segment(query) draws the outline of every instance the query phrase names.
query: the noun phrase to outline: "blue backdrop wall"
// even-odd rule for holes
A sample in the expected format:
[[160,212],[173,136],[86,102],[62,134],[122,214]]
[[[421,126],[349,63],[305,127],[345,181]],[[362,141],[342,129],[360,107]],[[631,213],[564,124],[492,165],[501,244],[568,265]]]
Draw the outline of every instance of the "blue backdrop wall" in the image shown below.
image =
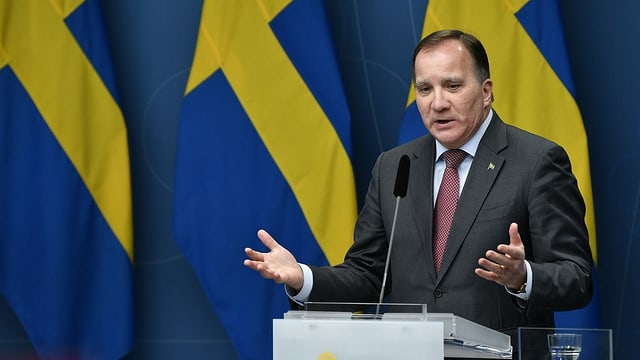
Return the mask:
[[[137,346],[126,359],[236,359],[233,350],[193,273],[172,237],[171,220],[175,156],[179,111],[195,45],[202,0],[102,0],[122,106],[129,130],[134,198]],[[634,275],[640,274],[640,241],[640,118],[638,114],[640,35],[637,25],[640,3],[630,0],[611,2],[567,0],[560,3],[578,101],[588,133],[596,214],[603,327],[613,329],[615,357],[629,359],[635,357],[634,342],[640,332],[635,324],[640,318],[640,310],[634,305],[640,298]],[[413,47],[419,41],[427,0],[325,0],[353,122],[353,153],[359,200],[363,197],[375,156],[396,144],[410,82],[410,64]],[[29,355],[32,350],[22,328],[4,301],[0,301],[0,359],[17,353]],[[231,271],[249,271],[240,265]]]

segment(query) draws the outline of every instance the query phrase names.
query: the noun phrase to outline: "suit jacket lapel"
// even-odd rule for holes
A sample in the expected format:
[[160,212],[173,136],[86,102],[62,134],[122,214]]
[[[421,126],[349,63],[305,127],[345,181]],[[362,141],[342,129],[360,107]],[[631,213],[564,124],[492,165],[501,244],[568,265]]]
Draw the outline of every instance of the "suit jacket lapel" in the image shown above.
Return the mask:
[[448,270],[460,248],[465,240],[479,212],[481,207],[504,163],[504,158],[497,154],[507,146],[506,135],[506,126],[495,112],[492,120],[479,145],[474,159],[468,174],[454,217],[441,267],[437,281],[439,283]]

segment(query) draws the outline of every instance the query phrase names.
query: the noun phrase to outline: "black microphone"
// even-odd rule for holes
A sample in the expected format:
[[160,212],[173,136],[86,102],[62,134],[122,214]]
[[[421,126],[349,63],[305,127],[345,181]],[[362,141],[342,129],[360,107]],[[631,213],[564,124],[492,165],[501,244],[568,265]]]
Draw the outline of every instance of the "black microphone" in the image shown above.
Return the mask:
[[402,197],[406,196],[408,185],[409,174],[410,166],[410,161],[409,156],[403,155],[400,159],[398,166],[396,179],[393,194],[397,197]]
[[378,303],[376,309],[376,319],[379,315],[379,309],[384,297],[391,252],[393,243],[400,199],[406,196],[408,185],[410,165],[410,158],[406,154],[401,156],[398,166],[395,184],[393,193],[396,198],[395,208],[391,232],[385,266],[381,289]]

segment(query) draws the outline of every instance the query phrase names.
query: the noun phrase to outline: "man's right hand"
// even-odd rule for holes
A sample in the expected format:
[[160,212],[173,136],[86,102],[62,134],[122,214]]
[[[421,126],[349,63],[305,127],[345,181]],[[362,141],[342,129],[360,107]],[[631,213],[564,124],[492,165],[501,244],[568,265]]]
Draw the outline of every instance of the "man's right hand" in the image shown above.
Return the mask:
[[245,248],[245,252],[249,259],[244,260],[244,265],[260,273],[262,277],[273,280],[277,283],[286,285],[298,291],[302,288],[304,280],[302,270],[295,258],[288,250],[280,245],[264,230],[259,230],[257,236],[269,251],[265,253],[254,250],[250,248]]

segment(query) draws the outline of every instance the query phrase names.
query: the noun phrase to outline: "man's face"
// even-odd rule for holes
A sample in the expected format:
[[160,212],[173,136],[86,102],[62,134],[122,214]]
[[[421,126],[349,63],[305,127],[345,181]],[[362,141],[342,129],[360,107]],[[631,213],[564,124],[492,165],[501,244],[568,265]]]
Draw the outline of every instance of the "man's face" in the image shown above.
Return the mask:
[[464,144],[474,135],[487,115],[491,105],[492,82],[489,78],[481,83],[476,79],[471,56],[464,46],[457,40],[451,39],[429,48],[423,49],[417,54],[415,62],[415,81],[416,103],[424,124],[428,131],[444,146],[451,149],[458,148]]

